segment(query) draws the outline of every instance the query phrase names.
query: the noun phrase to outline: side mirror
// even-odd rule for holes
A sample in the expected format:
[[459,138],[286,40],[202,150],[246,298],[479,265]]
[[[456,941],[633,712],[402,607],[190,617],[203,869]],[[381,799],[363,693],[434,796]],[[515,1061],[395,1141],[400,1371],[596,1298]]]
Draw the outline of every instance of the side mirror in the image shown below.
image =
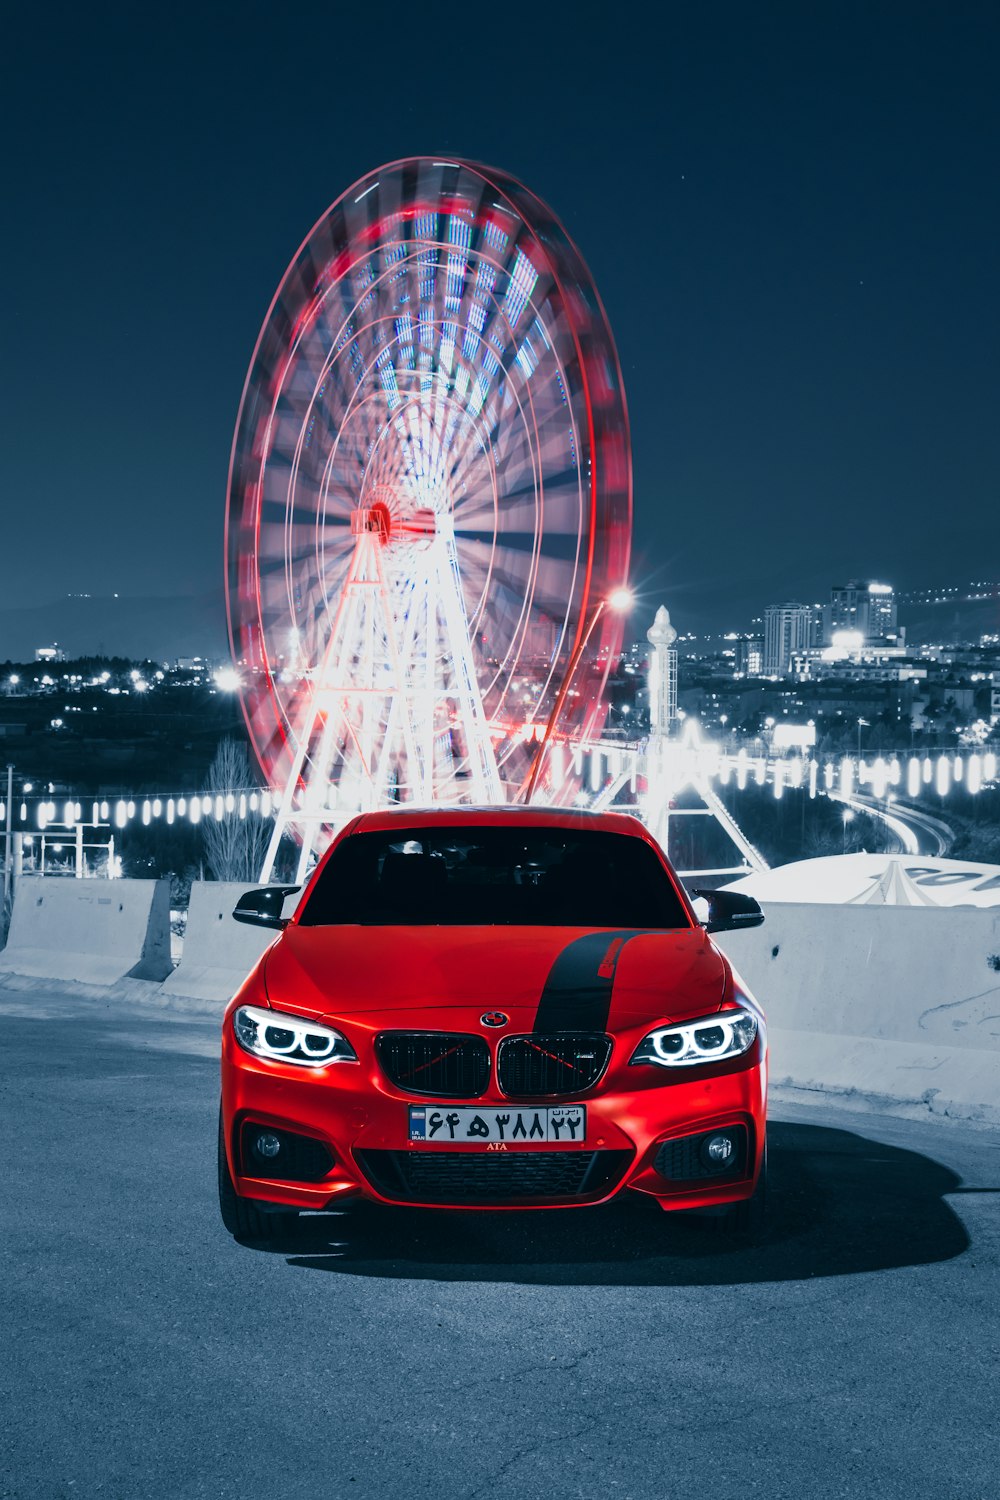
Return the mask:
[[242,923],[280,930],[287,926],[289,920],[281,915],[285,898],[299,890],[299,886],[270,886],[246,892],[240,897],[232,914],[235,920]]
[[732,931],[759,926],[764,922],[764,915],[759,904],[754,898],[744,894],[723,889],[714,890],[696,889],[690,893],[693,898],[702,898],[708,905],[708,918],[703,924],[707,932]]

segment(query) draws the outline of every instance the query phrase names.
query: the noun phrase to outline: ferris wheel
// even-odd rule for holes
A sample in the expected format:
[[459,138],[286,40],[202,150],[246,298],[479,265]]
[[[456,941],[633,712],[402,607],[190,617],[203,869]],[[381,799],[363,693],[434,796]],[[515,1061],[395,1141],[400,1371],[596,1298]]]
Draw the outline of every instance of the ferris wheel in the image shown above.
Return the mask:
[[[606,315],[581,256],[549,209],[515,179],[473,163],[414,158],[387,165],[353,185],[316,224],[287,270],[261,329],[245,384],[231,456],[226,532],[228,625],[252,744],[279,805],[265,879],[286,826],[301,836],[300,876],[313,849],[355,812],[396,802],[491,802],[513,799],[531,769],[539,733],[558,697],[560,739],[596,731],[608,667],[621,644],[621,620],[594,611],[627,576],[631,522],[631,455],[620,367]],[[550,755],[544,788],[551,801],[573,796],[574,787],[560,756]]]

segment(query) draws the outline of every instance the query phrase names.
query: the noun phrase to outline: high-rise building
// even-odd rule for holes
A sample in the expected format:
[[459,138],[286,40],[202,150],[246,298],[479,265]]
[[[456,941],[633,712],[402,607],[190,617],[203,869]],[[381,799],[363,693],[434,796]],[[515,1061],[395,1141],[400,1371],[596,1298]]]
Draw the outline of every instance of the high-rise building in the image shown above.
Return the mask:
[[815,603],[810,606],[810,639],[809,644],[811,648],[818,649],[824,645],[825,619],[825,607],[821,604]]
[[865,636],[872,641],[883,641],[897,634],[897,608],[893,586],[872,581],[867,584],[868,600],[868,628]]
[[835,633],[846,631],[859,632],[866,644],[887,640],[897,635],[897,608],[893,586],[873,581],[852,580],[847,583],[831,588],[831,599],[827,611],[825,638],[828,644],[832,642]]
[[812,636],[813,612],[811,607],[798,603],[787,603],[766,607],[764,617],[764,671],[766,675],[785,675],[791,670],[793,655],[810,648]]

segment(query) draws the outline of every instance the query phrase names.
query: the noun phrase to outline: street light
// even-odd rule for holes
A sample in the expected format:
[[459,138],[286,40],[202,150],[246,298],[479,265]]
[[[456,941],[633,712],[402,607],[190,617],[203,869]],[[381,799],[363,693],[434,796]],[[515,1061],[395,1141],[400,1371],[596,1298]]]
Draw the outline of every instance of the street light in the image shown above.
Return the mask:
[[845,808],[842,813],[843,833],[842,853],[846,853],[847,824],[853,820],[854,814],[849,808]]
[[547,722],[544,733],[536,750],[529,773],[522,788],[525,802],[530,802],[537,785],[549,742],[565,702],[575,672],[583,653],[596,625],[607,608],[619,614],[628,612],[634,605],[634,597],[628,586],[621,586],[614,589],[597,603],[587,626],[571,656]]
[[5,918],[9,903],[12,881],[13,817],[13,787],[14,765],[8,762],[7,768],[5,814],[5,851],[3,885],[3,907],[0,913],[0,918]]

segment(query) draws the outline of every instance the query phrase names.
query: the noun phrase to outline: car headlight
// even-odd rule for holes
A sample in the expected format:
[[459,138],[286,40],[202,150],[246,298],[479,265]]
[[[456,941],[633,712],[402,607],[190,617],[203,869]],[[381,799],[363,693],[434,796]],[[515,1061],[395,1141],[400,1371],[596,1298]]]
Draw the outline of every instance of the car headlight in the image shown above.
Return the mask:
[[758,1034],[758,1019],[750,1010],[732,1009],[699,1020],[669,1026],[649,1033],[638,1046],[631,1060],[632,1064],[649,1063],[663,1067],[693,1066],[731,1058],[748,1051]]
[[315,1067],[343,1061],[357,1061],[357,1055],[347,1039],[338,1031],[303,1018],[272,1010],[250,1006],[240,1006],[233,1016],[234,1033],[239,1046],[252,1055],[294,1064]]

